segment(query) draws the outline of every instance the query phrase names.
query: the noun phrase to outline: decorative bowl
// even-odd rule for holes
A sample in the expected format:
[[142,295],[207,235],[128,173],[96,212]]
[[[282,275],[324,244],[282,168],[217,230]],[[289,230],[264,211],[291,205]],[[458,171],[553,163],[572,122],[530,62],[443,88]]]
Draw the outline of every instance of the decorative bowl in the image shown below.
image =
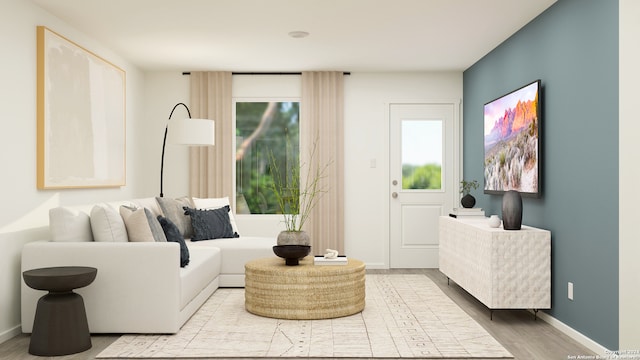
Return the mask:
[[311,246],[307,245],[277,245],[273,247],[273,251],[277,256],[285,259],[285,264],[289,266],[299,265],[299,260],[307,256],[310,252]]

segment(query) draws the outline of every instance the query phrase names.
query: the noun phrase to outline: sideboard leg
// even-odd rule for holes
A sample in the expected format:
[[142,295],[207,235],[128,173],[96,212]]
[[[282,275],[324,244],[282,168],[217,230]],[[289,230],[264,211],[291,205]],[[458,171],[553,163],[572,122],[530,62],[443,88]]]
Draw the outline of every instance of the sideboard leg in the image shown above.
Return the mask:
[[534,321],[537,321],[537,312],[540,310],[536,309],[533,309],[534,313]]
[[447,277],[447,284],[449,287],[450,283],[450,279],[451,278]]
[[490,319],[492,322],[493,310],[494,309],[489,309],[490,311]]

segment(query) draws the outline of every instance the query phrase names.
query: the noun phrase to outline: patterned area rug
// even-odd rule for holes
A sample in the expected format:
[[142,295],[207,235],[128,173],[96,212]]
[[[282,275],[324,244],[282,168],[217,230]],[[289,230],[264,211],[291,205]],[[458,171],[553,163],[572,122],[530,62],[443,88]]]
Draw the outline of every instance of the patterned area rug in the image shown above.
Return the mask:
[[174,335],[124,335],[99,354],[97,358],[226,358],[234,357],[267,358],[441,358],[512,358],[511,354],[439,289],[427,276],[416,274],[367,274],[366,279],[366,307],[361,313],[341,318],[322,320],[283,320],[261,317],[248,313],[244,308],[244,289],[219,288],[193,317]]

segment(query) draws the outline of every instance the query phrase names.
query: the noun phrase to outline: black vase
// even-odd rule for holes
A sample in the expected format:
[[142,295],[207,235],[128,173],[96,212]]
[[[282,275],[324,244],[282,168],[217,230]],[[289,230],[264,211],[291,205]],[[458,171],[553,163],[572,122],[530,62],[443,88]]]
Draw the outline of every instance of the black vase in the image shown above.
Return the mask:
[[473,208],[476,202],[476,200],[471,194],[467,194],[461,198],[461,203],[463,207],[464,208]]
[[509,190],[503,195],[502,208],[502,222],[504,230],[520,230],[522,223],[522,199],[520,193],[514,190]]

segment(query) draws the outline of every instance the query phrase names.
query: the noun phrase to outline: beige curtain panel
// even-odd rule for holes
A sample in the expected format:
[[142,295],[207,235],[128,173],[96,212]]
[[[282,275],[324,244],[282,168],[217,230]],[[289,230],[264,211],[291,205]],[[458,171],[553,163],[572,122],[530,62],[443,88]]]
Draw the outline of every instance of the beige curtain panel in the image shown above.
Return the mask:
[[[308,164],[314,168],[328,164],[326,175],[321,184],[327,191],[318,202],[305,226],[305,230],[310,234],[312,249],[313,254],[323,254],[326,248],[335,249],[344,254],[344,137],[343,133],[344,101],[344,76],[342,72],[302,72],[301,128],[301,148],[300,155],[302,164]],[[315,141],[317,145],[313,163],[309,162],[310,151]]]
[[232,72],[191,72],[191,112],[193,117],[211,119],[215,121],[215,145],[211,147],[193,147],[190,151],[190,195],[194,197],[206,198],[228,196],[233,208],[235,197],[233,191],[234,187],[232,174],[234,163],[232,138],[229,134],[234,134],[232,126]]

